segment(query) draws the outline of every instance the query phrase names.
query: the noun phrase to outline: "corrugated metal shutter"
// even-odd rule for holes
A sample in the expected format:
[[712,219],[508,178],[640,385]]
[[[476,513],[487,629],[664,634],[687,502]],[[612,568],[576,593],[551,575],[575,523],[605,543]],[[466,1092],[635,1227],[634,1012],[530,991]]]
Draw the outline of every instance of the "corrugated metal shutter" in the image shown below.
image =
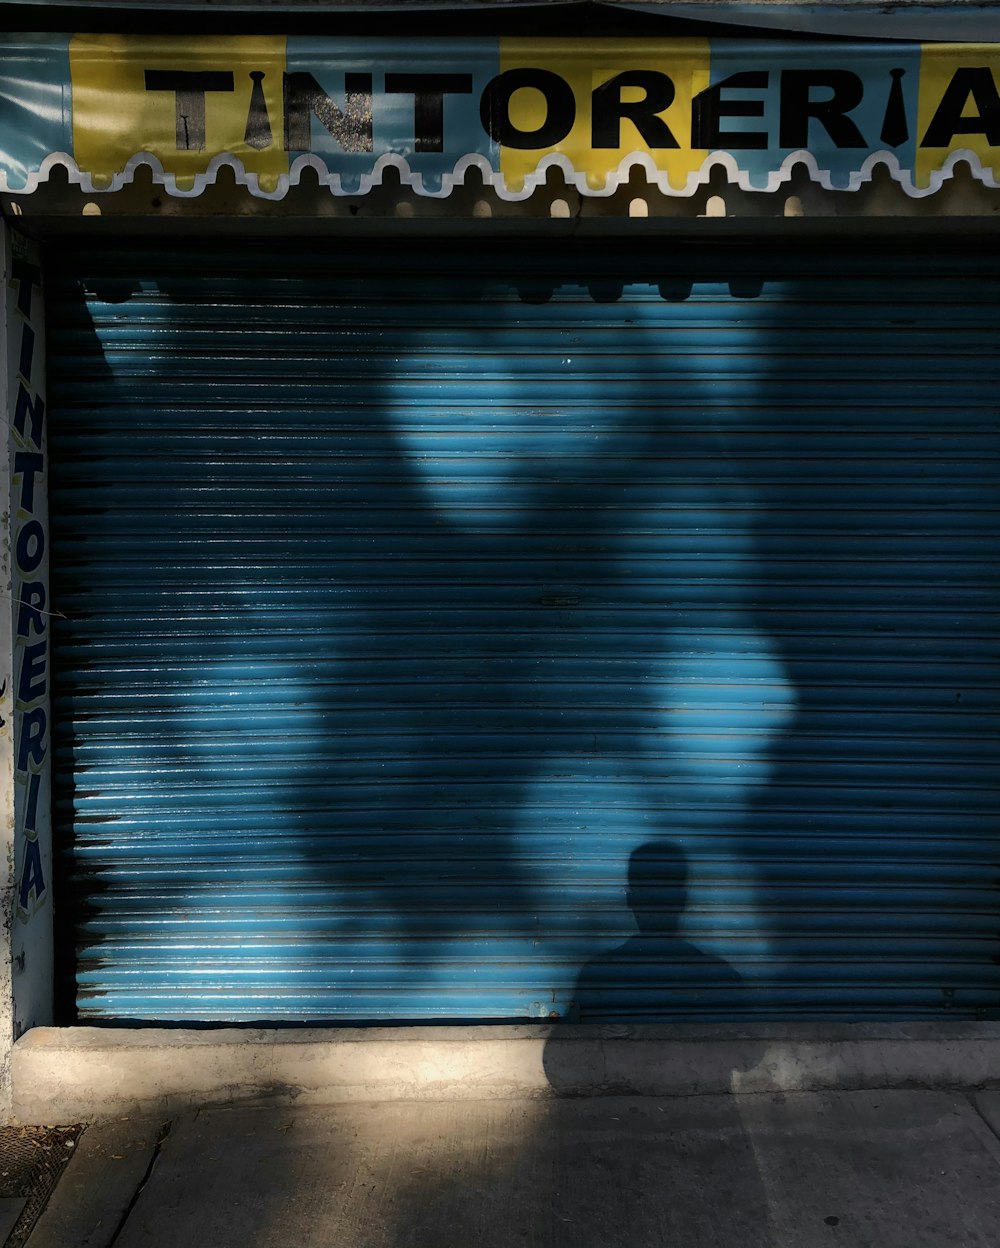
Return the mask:
[[637,1019],[998,1016],[998,418],[1000,275],[983,257],[841,243],[807,247],[512,243],[384,246],[327,240],[291,248],[270,242],[151,251],[94,248],[50,259],[51,409],[58,836],[63,850],[62,906],[75,931],[81,1017],[266,1020],[566,1017]]

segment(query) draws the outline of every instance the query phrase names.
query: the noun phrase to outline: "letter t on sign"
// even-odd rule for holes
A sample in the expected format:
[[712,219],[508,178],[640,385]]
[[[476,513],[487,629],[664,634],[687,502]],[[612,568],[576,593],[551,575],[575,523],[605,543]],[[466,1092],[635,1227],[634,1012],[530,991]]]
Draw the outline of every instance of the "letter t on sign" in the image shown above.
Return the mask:
[[234,92],[234,77],[231,72],[197,71],[170,71],[145,70],[145,87],[147,91],[175,91],[176,123],[176,145],[178,150],[203,150],[206,144],[205,123],[205,95],[207,91]]

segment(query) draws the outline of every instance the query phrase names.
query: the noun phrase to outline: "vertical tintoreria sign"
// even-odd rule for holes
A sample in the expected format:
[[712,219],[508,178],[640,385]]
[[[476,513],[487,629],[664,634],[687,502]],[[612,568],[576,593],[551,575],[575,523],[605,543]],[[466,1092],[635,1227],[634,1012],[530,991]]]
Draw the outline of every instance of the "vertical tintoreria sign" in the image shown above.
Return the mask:
[[11,601],[14,642],[14,811],[15,923],[13,945],[16,1019],[21,1027],[46,1020],[51,931],[50,900],[51,851],[49,776],[49,668],[48,535],[46,475],[44,330],[41,268],[33,248],[15,235],[12,242],[7,293],[9,430],[11,470]]
[[280,198],[307,173],[337,195],[360,195],[380,184],[387,169],[419,194],[445,197],[473,171],[502,198],[517,200],[532,194],[553,167],[585,196],[611,195],[638,169],[667,196],[693,195],[719,167],[742,190],[774,191],[800,166],[827,190],[857,190],[880,165],[913,197],[933,194],[962,161],[986,186],[1000,186],[1000,45],[792,42],[727,39],[460,39],[414,40],[248,36],[21,36],[0,51],[0,193],[29,194],[59,166],[88,193],[117,190],[144,164],[171,196],[198,195],[227,164],[255,197]]

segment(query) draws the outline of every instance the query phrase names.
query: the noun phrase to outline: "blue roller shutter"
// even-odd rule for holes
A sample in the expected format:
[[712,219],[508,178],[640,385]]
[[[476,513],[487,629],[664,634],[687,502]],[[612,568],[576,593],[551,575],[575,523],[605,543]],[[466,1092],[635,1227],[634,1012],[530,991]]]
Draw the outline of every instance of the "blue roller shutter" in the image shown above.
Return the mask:
[[996,1017],[1000,1003],[998,899],[998,419],[1000,270],[979,255],[843,243],[812,246],[310,242],[291,247],[264,240],[239,246],[99,247],[49,258],[56,787],[61,909],[79,1017],[175,1020],[630,1019]]

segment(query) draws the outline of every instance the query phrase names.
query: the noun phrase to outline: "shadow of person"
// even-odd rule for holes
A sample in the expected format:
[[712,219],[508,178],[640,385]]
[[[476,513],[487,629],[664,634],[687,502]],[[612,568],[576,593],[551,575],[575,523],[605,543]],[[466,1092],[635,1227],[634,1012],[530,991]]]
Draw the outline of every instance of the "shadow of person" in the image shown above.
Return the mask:
[[643,843],[630,855],[626,899],[638,931],[617,946],[594,958],[581,969],[576,985],[573,1016],[581,1022],[650,1023],[704,1021],[708,1018],[731,1018],[741,1011],[745,991],[743,979],[725,959],[712,955],[680,935],[680,925],[688,900],[688,862],[682,850],[670,841],[656,839]]
[[[770,1189],[744,1099],[732,1093],[731,1070],[710,1054],[692,1059],[690,1045],[682,1058],[671,1058],[672,1027],[616,1028],[609,1023],[663,1023],[733,1017],[746,1003],[744,980],[725,959],[707,953],[679,933],[688,902],[689,867],[685,853],[668,839],[652,839],[640,845],[630,856],[626,897],[638,931],[583,967],[576,984],[576,1003],[582,1023],[603,1022],[599,1027],[556,1025],[545,1041],[543,1062],[552,1097],[460,1101],[449,1106],[423,1105],[408,1149],[409,1173],[401,1175],[397,1151],[393,1151],[391,1238],[364,1241],[372,1248],[402,1248],[533,1245],[549,1248],[605,1248],[612,1243],[644,1248],[682,1245],[686,1248],[774,1248]],[[679,1062],[689,1077],[700,1064],[698,1088],[679,1089],[669,1073]],[[758,1060],[753,1044],[740,1049],[748,1065]],[[395,1127],[394,1143],[406,1137]]]

